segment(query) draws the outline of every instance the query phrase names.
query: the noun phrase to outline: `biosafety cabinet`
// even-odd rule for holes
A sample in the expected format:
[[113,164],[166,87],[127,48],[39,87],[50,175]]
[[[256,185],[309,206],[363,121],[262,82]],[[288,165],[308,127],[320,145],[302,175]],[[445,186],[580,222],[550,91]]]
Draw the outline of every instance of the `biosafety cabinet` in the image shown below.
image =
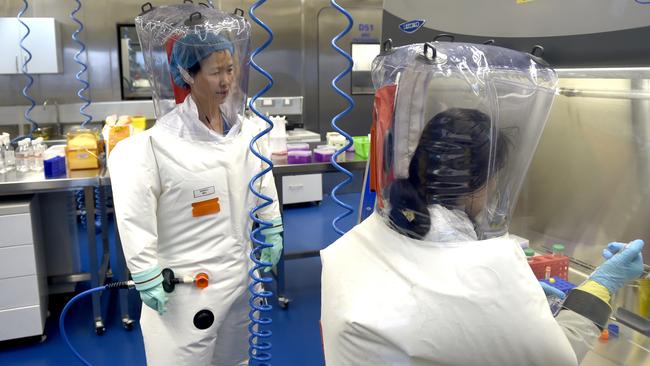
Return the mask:
[[0,200],[0,341],[39,335],[43,334],[44,327],[47,314],[47,281],[40,229],[38,199],[34,197],[29,197],[20,200],[15,198]]

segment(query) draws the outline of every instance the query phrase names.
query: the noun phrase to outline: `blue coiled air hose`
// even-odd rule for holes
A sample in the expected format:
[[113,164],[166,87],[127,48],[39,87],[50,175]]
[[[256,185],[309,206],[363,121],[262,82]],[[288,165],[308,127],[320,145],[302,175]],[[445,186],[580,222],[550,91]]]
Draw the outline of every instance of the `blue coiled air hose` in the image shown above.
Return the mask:
[[70,18],[79,26],[72,35],[73,41],[78,44],[80,48],[74,56],[74,61],[81,66],[81,70],[77,73],[75,77],[83,86],[78,90],[77,95],[84,103],[79,110],[80,114],[85,118],[80,127],[84,127],[92,120],[92,116],[85,111],[91,103],[91,99],[83,94],[90,88],[90,84],[82,77],[89,67],[82,61],[80,57],[86,49],[84,42],[79,39],[79,35],[84,29],[84,24],[75,16],[81,9],[81,0],[76,0],[77,7],[70,13]]
[[331,85],[335,92],[348,101],[348,107],[332,119],[331,124],[335,130],[346,138],[347,143],[343,148],[338,150],[331,158],[331,162],[337,170],[346,175],[346,179],[333,188],[331,194],[332,198],[339,206],[343,207],[346,211],[332,220],[332,226],[339,235],[346,233],[337,225],[341,220],[354,212],[353,207],[340,200],[336,193],[344,186],[351,182],[353,176],[351,172],[347,170],[337,163],[338,156],[345,153],[353,144],[352,137],[340,128],[338,127],[337,122],[351,111],[355,105],[353,99],[336,85],[342,78],[351,72],[353,64],[353,60],[348,53],[339,47],[336,43],[350,31],[353,25],[353,19],[350,13],[338,4],[335,0],[330,0],[331,5],[344,15],[348,21],[347,27],[340,33],[331,40],[331,47],[348,61],[348,67],[344,70],[332,80]]
[[[81,58],[86,49],[85,43],[79,39],[79,34],[85,30],[84,24],[75,16],[81,9],[82,4],[80,0],[75,0],[76,6],[70,14],[70,18],[79,26],[72,34],[72,40],[79,45],[80,48],[74,56],[74,61],[81,66],[81,70],[75,75],[76,80],[82,84],[81,88],[78,90],[77,95],[83,102],[82,106],[80,107],[79,112],[84,118],[81,127],[85,127],[92,119],[92,116],[85,111],[91,105],[91,99],[85,96],[84,93],[89,90],[90,86],[89,82],[83,78],[88,68]],[[85,211],[85,198],[83,190],[76,193],[77,208],[81,213],[80,220],[83,227],[87,227],[87,219]],[[100,232],[104,223],[94,222],[97,228],[96,233]],[[98,207],[97,202],[99,193],[97,187],[95,190],[95,207]],[[97,217],[102,218],[101,214]],[[103,207],[99,205],[100,209]]]
[[20,40],[20,48],[27,54],[27,58],[23,60],[22,67],[22,73],[27,78],[27,82],[22,90],[22,94],[30,103],[24,113],[25,120],[29,122],[31,126],[29,134],[16,137],[12,142],[16,142],[26,137],[31,138],[34,131],[38,128],[38,124],[31,118],[31,113],[35,106],[36,102],[29,94],[29,92],[34,82],[33,78],[27,69],[29,63],[32,59],[32,53],[24,46],[24,42],[31,32],[29,26],[20,18],[24,15],[28,8],[28,4],[27,0],[23,0],[23,7],[16,18],[22,25],[25,28],[26,32]]
[[268,33],[269,37],[263,44],[253,51],[250,57],[251,67],[267,79],[268,83],[256,94],[252,97],[249,103],[250,110],[265,121],[268,126],[251,140],[249,148],[253,154],[267,164],[267,168],[254,176],[249,183],[249,189],[253,194],[264,202],[252,209],[249,214],[250,218],[260,226],[251,232],[250,237],[253,247],[250,254],[250,258],[254,264],[253,268],[249,271],[249,276],[252,280],[248,289],[251,295],[249,302],[250,309],[249,316],[250,322],[248,328],[250,334],[249,339],[249,365],[270,365],[272,345],[270,341],[273,332],[269,329],[263,329],[273,322],[268,313],[273,309],[268,300],[273,296],[273,292],[260,288],[265,284],[270,283],[273,279],[261,277],[262,269],[270,267],[271,263],[258,260],[262,250],[273,246],[256,238],[257,234],[262,230],[271,226],[271,222],[263,221],[256,217],[257,211],[272,204],[273,199],[255,190],[254,183],[264,175],[271,172],[273,165],[271,161],[259,153],[255,148],[256,142],[263,136],[272,130],[273,124],[270,119],[258,111],[255,106],[255,101],[273,86],[273,79],[271,75],[255,63],[254,58],[272,43],[274,36],[270,28],[255,15],[255,10],[267,1],[259,0],[253,4],[249,10],[249,15],[251,19]]
[[59,329],[61,336],[68,347],[75,356],[86,366],[93,366],[86,359],[82,357],[78,351],[73,347],[68,338],[65,328],[65,320],[67,313],[72,306],[80,299],[93,293],[109,289],[125,289],[134,287],[134,281],[119,281],[121,282],[116,282],[102,286],[96,287],[82,292],[73,297],[64,307],[59,318]]

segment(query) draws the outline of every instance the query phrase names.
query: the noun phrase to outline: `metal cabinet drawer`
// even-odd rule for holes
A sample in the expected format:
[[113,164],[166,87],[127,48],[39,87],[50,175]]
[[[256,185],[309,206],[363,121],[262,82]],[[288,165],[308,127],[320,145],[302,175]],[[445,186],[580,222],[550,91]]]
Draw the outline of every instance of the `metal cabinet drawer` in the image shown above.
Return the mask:
[[0,311],[0,335],[0,341],[18,338],[40,335],[43,333],[45,319],[44,318],[42,310],[38,305],[20,308]]
[[282,176],[282,204],[286,204],[306,202],[321,201],[322,199],[322,174],[304,174],[306,175]]
[[36,263],[34,249],[33,245],[29,244],[30,245],[23,245],[10,247],[0,248],[0,279],[22,276],[32,275],[36,275]]
[[33,240],[31,224],[31,218],[29,213],[24,214],[4,215],[0,216],[0,247],[13,246],[33,243]]
[[[40,301],[39,294],[38,283],[36,275],[31,276],[17,277],[4,279],[0,279],[0,301],[0,310],[5,310],[15,308],[39,305]],[[5,325],[1,321],[0,324]]]

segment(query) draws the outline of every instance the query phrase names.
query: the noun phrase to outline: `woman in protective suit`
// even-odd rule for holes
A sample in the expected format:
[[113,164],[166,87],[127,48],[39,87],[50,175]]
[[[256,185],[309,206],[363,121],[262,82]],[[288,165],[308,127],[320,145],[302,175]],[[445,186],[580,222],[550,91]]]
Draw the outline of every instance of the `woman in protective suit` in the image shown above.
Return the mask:
[[[544,94],[553,92],[555,74],[525,54],[490,46],[435,43],[440,59],[420,58],[418,45],[402,47],[374,60],[373,80],[377,83],[376,106],[395,100],[394,115],[377,116],[377,124],[395,121],[378,135],[385,136],[379,161],[377,210],[371,216],[320,253],[323,265],[321,322],[326,365],[401,365],[406,366],[463,365],[565,365],[578,366],[595,340],[611,312],[610,295],[643,272],[642,241],[610,244],[604,252],[608,258],[583,284],[569,294],[560,313],[554,319],[543,290],[533,274],[518,243],[508,237],[508,223],[519,188],[551,105]],[[397,97],[385,88],[397,80]],[[425,119],[430,109],[435,110],[431,119]],[[489,103],[490,96],[498,99],[498,104]],[[388,70],[393,76],[377,75]]]
[[[250,121],[241,118],[247,81],[247,63],[250,27],[243,18],[198,6],[183,5],[158,8],[135,19],[149,70],[155,70],[158,65],[153,59],[171,48],[168,67],[152,72],[153,85],[169,85],[170,81],[190,93],[166,114],[162,107],[165,101],[156,100],[158,120],[151,129],[120,142],[111,153],[109,163],[117,222],[127,264],[143,302],[141,325],[148,365],[246,365],[248,360],[248,293],[251,243],[248,237],[253,223],[248,216],[250,209],[261,202],[247,189],[249,180],[266,166],[247,149],[251,139],[260,129]],[[274,225],[262,233],[273,246],[262,251],[261,260],[276,265],[282,250],[282,226],[272,173],[256,181],[256,189],[275,201],[258,212],[258,217]],[[203,272],[209,276],[209,285],[202,289],[189,285],[176,285],[173,293],[163,291],[162,268],[171,268],[177,276],[193,276]],[[153,94],[158,98],[164,87]],[[199,25],[186,23],[198,20]],[[155,75],[167,75],[159,80]]]

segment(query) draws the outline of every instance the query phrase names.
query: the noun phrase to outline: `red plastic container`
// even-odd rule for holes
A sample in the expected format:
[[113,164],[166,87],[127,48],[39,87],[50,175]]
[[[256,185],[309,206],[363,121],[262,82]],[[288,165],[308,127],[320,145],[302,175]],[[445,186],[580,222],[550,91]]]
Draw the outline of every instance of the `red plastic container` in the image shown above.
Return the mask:
[[556,276],[564,280],[568,280],[569,257],[565,256],[556,256],[552,254],[546,254],[548,255],[535,256],[529,259],[529,264],[533,271],[537,279],[545,279],[546,272],[546,268],[550,266],[550,277]]

